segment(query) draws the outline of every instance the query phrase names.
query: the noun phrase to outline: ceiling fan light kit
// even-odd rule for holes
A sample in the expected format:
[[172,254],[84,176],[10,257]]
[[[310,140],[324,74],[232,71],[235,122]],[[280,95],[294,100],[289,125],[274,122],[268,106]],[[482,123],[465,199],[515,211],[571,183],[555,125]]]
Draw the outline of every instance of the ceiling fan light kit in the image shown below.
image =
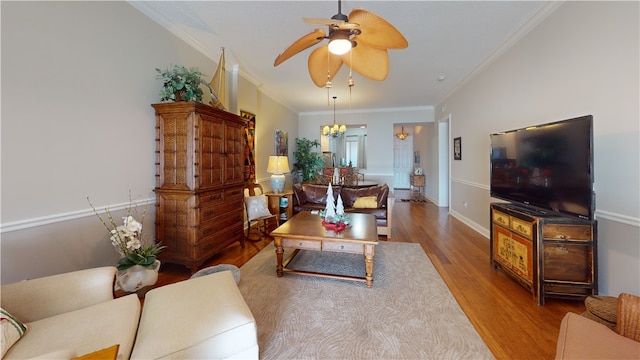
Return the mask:
[[302,51],[328,39],[329,43],[316,48],[309,56],[308,65],[309,73],[316,87],[326,87],[338,72],[344,63],[352,70],[369,79],[381,81],[387,78],[389,68],[388,49],[402,49],[408,46],[406,38],[391,24],[381,17],[369,11],[362,9],[355,9],[351,11],[348,17],[341,13],[341,1],[338,0],[338,13],[329,19],[313,18],[303,18],[306,23],[313,25],[326,25],[329,29],[329,34],[321,29],[316,29],[310,33],[301,37],[282,52],[274,61],[274,67]]
[[352,46],[352,44],[350,40],[346,38],[335,38],[329,42],[328,47],[329,52],[335,55],[341,55],[345,54],[351,50]]

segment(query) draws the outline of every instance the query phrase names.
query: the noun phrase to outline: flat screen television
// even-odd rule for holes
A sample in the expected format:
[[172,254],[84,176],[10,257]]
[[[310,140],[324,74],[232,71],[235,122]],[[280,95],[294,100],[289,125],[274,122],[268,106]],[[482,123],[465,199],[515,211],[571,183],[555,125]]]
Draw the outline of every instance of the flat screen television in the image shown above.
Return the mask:
[[593,189],[594,178],[593,169],[593,117],[588,115],[580,117],[509,131],[491,134],[491,156],[490,195],[496,198],[527,205],[542,213],[548,211],[589,220],[593,219],[595,208],[595,195]]

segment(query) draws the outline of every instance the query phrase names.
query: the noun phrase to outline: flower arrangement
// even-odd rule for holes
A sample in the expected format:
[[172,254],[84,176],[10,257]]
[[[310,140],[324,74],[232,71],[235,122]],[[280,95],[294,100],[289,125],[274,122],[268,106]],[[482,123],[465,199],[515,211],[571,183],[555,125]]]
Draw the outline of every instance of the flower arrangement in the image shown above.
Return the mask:
[[166,246],[159,246],[155,243],[145,244],[143,239],[142,224],[146,210],[145,206],[140,223],[132,214],[132,207],[131,194],[129,194],[129,205],[126,216],[123,219],[122,225],[117,225],[112,216],[110,210],[106,207],[105,212],[108,222],[102,218],[93,205],[88,196],[87,199],[94,212],[99,219],[110,234],[110,240],[116,250],[122,257],[118,262],[117,269],[120,271],[126,270],[135,265],[140,265],[144,267],[153,267],[156,261],[156,255],[162,251]]

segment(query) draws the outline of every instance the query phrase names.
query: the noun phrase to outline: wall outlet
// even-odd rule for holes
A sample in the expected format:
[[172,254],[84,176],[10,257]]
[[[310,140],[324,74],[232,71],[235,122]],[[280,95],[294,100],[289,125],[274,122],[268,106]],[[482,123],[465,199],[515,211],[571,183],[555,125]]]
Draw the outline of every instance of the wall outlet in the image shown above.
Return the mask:
[[468,208],[468,204],[465,200],[463,203],[463,207],[466,208]]

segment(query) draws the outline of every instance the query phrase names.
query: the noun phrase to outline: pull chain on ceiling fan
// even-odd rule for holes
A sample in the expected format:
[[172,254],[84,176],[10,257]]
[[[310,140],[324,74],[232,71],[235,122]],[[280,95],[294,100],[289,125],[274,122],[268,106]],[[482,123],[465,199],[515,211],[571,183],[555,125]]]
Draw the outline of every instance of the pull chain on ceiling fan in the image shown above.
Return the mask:
[[[308,70],[314,84],[319,87],[331,88],[331,82],[344,63],[350,68],[349,83],[350,92],[353,85],[352,70],[367,78],[380,81],[386,79],[389,69],[388,49],[402,49],[407,47],[408,43],[404,36],[392,25],[381,17],[369,11],[362,9],[355,9],[351,11],[348,17],[341,13],[341,0],[338,0],[338,13],[329,19],[315,18],[302,18],[305,22],[311,25],[326,25],[329,29],[328,35],[323,29],[316,29],[298,39],[281,53],[275,60],[274,66],[277,66],[298,53],[319,43],[325,39],[329,39],[329,43],[316,48],[310,55],[308,61]],[[337,55],[334,50],[341,42],[344,49]],[[327,60],[325,67],[325,56]]]

